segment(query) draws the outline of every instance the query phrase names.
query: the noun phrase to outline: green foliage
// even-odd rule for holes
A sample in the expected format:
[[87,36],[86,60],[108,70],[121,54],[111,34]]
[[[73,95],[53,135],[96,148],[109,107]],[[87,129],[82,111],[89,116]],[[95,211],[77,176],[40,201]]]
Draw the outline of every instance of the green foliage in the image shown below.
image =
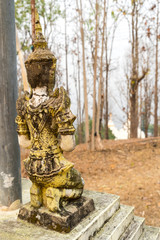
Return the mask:
[[148,130],[148,134],[149,132],[153,137],[154,133],[154,125],[153,124],[149,124]]
[[30,16],[31,12],[30,7],[30,0],[23,0],[25,1],[19,0],[15,0],[15,15],[16,27],[19,33],[21,41],[22,49],[24,51],[29,51],[30,46],[29,46],[31,42],[30,41],[30,35],[31,37],[30,30]]
[[[31,4],[30,0],[15,0],[15,14],[16,26],[19,33],[20,41],[21,41],[22,49],[24,52],[29,51],[31,43],[31,8],[30,4]],[[43,28],[44,31],[48,30],[48,32],[52,32],[52,27],[55,22],[60,16],[63,17],[63,13],[60,8],[60,6],[58,2],[58,0],[53,1],[51,0],[46,1],[44,0],[36,0],[36,7],[38,11],[40,16],[40,20],[42,24]],[[47,39],[50,36],[46,36]]]
[[78,125],[76,131],[75,137],[76,145],[80,143],[79,135],[78,134],[79,129],[80,127],[81,135],[81,140],[83,144],[85,141],[85,123],[83,122],[82,121],[81,125]]
[[[100,135],[102,139],[105,139],[105,134],[106,130],[104,125],[103,124],[101,130]],[[108,128],[108,138],[111,139],[115,139],[115,137],[113,133],[112,134],[112,130]]]
[[90,30],[88,31],[93,33],[95,31],[95,27],[94,23],[95,25],[94,20],[95,22],[93,13],[90,13],[89,16],[89,18],[85,20],[85,25],[86,25],[88,30]]
[[111,129],[108,129],[109,140],[110,139],[115,139],[115,135],[113,134]]
[[[76,144],[80,143],[78,133],[80,127],[81,133],[82,143],[85,143],[85,122],[82,122],[81,125],[78,125],[76,131],[75,140],[76,138]],[[93,119],[89,118],[89,134],[91,134],[92,126],[92,120]]]
[[115,18],[115,14],[113,10],[111,13],[112,18]]
[[63,12],[61,12],[60,5],[59,6],[58,1],[54,1],[54,4],[52,0],[49,1],[39,0],[37,2],[36,8],[37,7],[39,14],[39,15],[43,17],[43,19],[51,25],[57,20],[59,16],[63,16]]
[[[77,126],[76,135],[75,133],[76,144],[77,144],[81,143],[79,141],[78,131],[78,128],[81,128],[82,142],[83,143],[85,143],[85,122],[82,122],[80,127],[80,125]],[[102,127],[100,134],[102,139],[105,139],[105,127],[103,124]],[[108,133],[109,139],[115,139],[115,137],[111,130],[109,129],[108,128]],[[91,136],[92,124],[92,120],[93,119],[89,118],[89,133]]]

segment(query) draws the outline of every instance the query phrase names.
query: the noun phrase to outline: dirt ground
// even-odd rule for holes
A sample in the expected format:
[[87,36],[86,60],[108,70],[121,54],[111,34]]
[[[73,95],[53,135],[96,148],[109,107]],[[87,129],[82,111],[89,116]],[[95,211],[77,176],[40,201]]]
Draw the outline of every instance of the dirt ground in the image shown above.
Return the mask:
[[[131,205],[135,207],[135,215],[141,216],[146,218],[146,224],[160,227],[160,137],[147,140],[122,140],[124,141],[104,140],[102,143],[102,149],[93,152],[86,150],[87,146],[84,144],[78,145],[75,150],[69,153],[64,153],[67,159],[75,163],[75,167],[80,171],[85,181],[85,188],[87,189],[119,195],[122,204]],[[21,153],[23,160],[26,154],[22,149]],[[26,175],[22,166],[22,175],[26,177]]]

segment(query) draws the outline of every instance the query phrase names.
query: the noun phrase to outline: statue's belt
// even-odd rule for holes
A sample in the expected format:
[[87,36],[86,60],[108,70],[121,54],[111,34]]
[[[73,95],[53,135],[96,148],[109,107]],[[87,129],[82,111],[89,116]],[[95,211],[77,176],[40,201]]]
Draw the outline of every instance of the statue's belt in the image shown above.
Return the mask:
[[41,160],[45,158],[46,160],[46,158],[50,159],[53,158],[58,157],[58,156],[61,152],[59,148],[55,147],[55,149],[38,150],[31,150],[30,153],[29,157],[34,160],[34,159],[37,160]]

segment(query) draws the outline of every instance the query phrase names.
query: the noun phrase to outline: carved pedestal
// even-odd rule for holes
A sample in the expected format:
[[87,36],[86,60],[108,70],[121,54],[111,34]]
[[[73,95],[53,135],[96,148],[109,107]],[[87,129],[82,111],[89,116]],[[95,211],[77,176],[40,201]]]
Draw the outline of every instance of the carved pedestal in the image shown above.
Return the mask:
[[38,209],[31,207],[30,203],[25,204],[20,210],[19,213],[18,218],[29,222],[35,224],[45,227],[48,229],[54,230],[63,233],[67,233],[71,231],[80,221],[95,209],[93,200],[85,197],[81,197],[81,198],[72,201],[58,212],[54,213],[49,211],[46,207],[42,207]]

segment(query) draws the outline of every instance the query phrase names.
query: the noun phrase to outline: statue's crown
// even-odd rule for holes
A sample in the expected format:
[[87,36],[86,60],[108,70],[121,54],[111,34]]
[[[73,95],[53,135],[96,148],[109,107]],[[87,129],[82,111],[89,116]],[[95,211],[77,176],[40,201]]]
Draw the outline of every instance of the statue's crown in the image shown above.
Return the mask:
[[49,92],[52,91],[55,84],[55,77],[56,63],[56,59],[52,52],[48,48],[47,43],[44,37],[42,32],[42,28],[39,20],[39,16],[37,10],[35,10],[35,37],[33,43],[34,49],[32,53],[29,56],[25,63],[26,69],[27,71],[28,81],[32,88],[38,87],[47,86]]
[[40,23],[39,16],[37,9],[35,9],[35,36],[33,44],[34,48],[34,50],[41,48],[42,49],[46,49],[47,47],[47,43],[42,33],[42,28]]

